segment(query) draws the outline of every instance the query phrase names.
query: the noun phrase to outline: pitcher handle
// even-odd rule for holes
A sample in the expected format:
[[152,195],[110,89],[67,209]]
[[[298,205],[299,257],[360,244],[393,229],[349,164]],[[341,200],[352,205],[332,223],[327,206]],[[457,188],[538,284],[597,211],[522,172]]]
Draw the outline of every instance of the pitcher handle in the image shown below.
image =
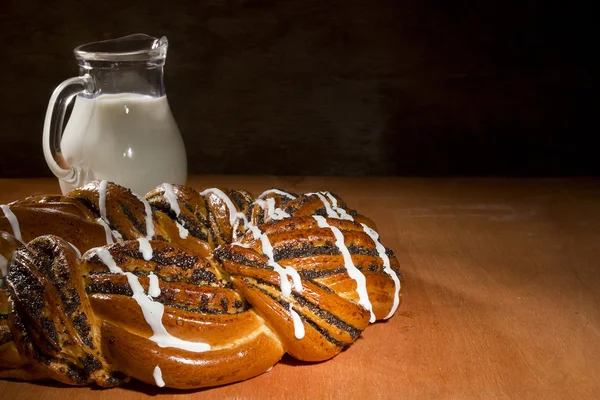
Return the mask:
[[80,168],[74,166],[70,166],[62,155],[60,144],[62,136],[64,118],[68,104],[72,101],[73,97],[81,93],[87,93],[92,94],[95,90],[95,85],[94,80],[89,74],[68,79],[61,83],[54,91],[50,99],[45,118],[43,133],[43,150],[46,161],[50,169],[56,177],[73,186],[79,186],[83,184],[84,177]]

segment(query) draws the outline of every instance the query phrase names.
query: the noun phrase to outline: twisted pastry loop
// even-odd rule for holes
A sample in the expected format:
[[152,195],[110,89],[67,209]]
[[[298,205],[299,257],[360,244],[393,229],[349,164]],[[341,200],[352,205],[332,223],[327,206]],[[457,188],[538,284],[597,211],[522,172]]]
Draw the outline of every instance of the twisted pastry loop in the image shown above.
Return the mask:
[[179,388],[195,388],[218,385],[251,378],[270,369],[286,352],[299,360],[316,361],[329,359],[354,342],[370,322],[393,315],[401,299],[398,263],[392,251],[380,244],[374,223],[347,207],[340,198],[328,192],[310,193],[301,196],[273,189],[255,199],[245,191],[209,189],[199,193],[189,187],[162,184],[142,198],[117,185],[104,181],[94,182],[63,196],[32,197],[1,207],[0,263],[4,284],[0,284],[0,377],[30,380],[52,379],[71,385],[95,384],[107,387],[124,383],[131,377],[147,383]]

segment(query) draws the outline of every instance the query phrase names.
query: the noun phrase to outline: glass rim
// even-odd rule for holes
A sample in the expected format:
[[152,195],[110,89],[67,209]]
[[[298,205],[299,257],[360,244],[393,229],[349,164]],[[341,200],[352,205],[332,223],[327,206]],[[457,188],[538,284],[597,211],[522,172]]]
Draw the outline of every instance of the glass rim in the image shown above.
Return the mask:
[[89,61],[134,61],[157,60],[166,58],[168,46],[168,39],[164,36],[158,38],[143,34],[138,33],[117,38],[87,43],[76,47],[73,51],[77,59]]

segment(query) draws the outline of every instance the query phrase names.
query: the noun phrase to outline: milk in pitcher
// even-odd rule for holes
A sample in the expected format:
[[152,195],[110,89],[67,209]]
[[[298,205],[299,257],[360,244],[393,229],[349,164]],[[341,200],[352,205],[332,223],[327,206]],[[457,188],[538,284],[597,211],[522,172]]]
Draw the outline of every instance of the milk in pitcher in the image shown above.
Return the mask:
[[[79,66],[79,76],[69,78],[57,86],[50,99],[45,117],[42,141],[44,156],[50,169],[59,180],[63,195],[94,180],[107,180],[129,188],[138,195],[143,195],[162,183],[186,184],[187,164],[184,144],[168,104],[164,82],[164,69],[169,41],[164,36],[159,38],[143,34],[134,34],[119,38],[89,43],[77,47],[73,50]],[[71,117],[62,130],[66,107],[76,95]]]
[[[68,164],[79,167],[86,175],[86,181],[107,179],[129,188],[135,193],[142,195],[149,191],[161,182],[184,183],[187,175],[185,148],[176,123],[169,108],[166,96],[156,97],[132,93],[121,93],[117,94],[104,94],[91,98],[77,95],[71,116],[64,131],[61,142],[62,154]],[[60,180],[61,190],[65,193],[75,188]]]

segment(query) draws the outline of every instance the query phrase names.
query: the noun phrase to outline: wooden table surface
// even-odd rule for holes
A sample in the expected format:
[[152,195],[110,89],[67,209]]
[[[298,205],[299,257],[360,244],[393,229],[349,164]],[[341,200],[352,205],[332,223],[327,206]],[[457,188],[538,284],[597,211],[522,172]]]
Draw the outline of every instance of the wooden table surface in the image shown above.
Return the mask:
[[[444,179],[196,176],[187,183],[197,189],[216,186],[243,188],[257,194],[273,186],[294,191],[330,190],[342,196],[349,205],[370,217],[378,224],[383,243],[396,251],[403,273],[403,303],[394,317],[387,321],[370,326],[354,345],[330,361],[314,364],[300,363],[286,357],[269,372],[250,380],[217,388],[187,392],[168,391],[133,383],[116,389],[72,388],[62,385],[0,381],[0,397],[8,399],[75,398],[137,399],[156,394],[207,399],[321,398],[486,399],[498,398],[591,399],[600,395],[600,180],[556,180]],[[56,181],[48,179],[28,180],[0,180],[0,204],[33,194],[58,193]]]

